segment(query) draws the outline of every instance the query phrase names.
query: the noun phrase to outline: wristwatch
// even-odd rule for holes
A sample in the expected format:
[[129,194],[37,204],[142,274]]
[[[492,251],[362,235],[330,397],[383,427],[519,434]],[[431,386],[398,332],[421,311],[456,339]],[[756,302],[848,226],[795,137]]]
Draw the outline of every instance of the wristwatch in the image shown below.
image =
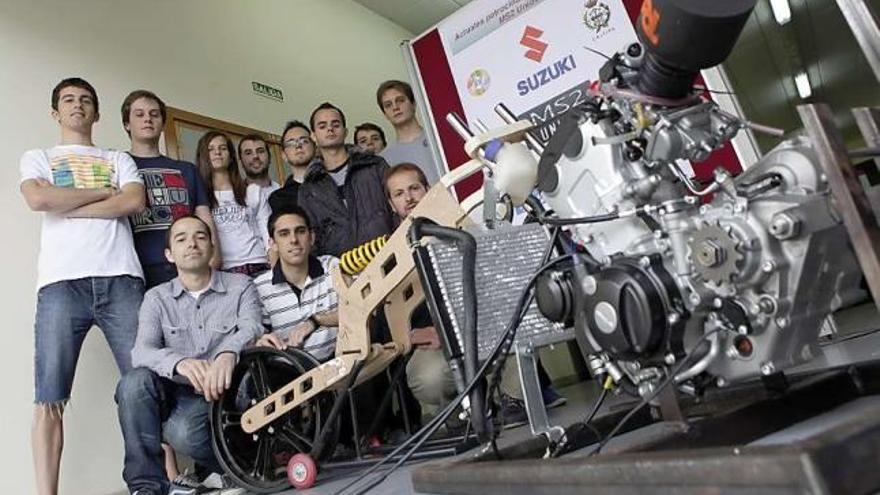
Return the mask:
[[312,330],[313,331],[317,329],[321,326],[320,322],[316,319],[314,315],[309,315],[308,319],[314,326]]

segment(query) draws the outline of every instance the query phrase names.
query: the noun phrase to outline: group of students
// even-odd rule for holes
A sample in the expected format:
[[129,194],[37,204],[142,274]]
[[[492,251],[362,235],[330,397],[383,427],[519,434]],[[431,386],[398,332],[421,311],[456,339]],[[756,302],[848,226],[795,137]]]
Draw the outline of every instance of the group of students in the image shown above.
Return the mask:
[[[51,148],[26,151],[21,159],[21,191],[30,209],[44,213],[38,268],[38,292],[35,322],[35,403],[32,440],[38,494],[56,495],[63,439],[62,415],[71,390],[77,360],[86,333],[94,324],[104,332],[122,377],[115,393],[125,445],[124,478],[132,494],[200,493],[205,488],[189,479],[174,479],[170,452],[185,453],[208,471],[220,472],[211,448],[207,417],[210,402],[218,399],[228,387],[239,353],[248,346],[300,347],[322,362],[334,354],[338,321],[337,298],[329,275],[343,252],[382,235],[388,235],[424,196],[437,172],[415,115],[412,89],[402,81],[387,81],[377,89],[377,103],[398,133],[398,142],[381,150],[370,150],[362,128],[356,134],[364,149],[344,143],[347,133],[344,112],[327,102],[311,113],[308,126],[298,121],[289,122],[282,133],[283,154],[291,173],[282,186],[269,180],[270,148],[260,135],[244,136],[236,149],[228,136],[212,130],[199,139],[195,165],[162,156],[158,146],[166,116],[165,104],[154,92],[133,91],[121,105],[122,123],[132,142],[128,152],[104,150],[92,144],[92,127],[100,115],[96,90],[81,78],[68,78],[56,85],[51,94],[52,116],[60,125],[61,143]],[[426,413],[436,411],[455,395],[455,388],[430,316],[424,310],[414,317],[412,339],[417,348],[407,366],[407,382]],[[514,375],[501,382],[515,406],[522,397]]]

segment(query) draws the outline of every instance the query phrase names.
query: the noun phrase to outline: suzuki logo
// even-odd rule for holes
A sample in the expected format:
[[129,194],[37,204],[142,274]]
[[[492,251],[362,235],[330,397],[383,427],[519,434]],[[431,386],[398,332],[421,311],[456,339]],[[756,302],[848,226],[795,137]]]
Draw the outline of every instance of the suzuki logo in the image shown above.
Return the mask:
[[537,28],[530,26],[526,26],[520,44],[528,48],[524,56],[536,62],[540,63],[548,46],[548,44],[538,39],[543,35],[543,31]]
[[553,63],[542,68],[525,79],[518,81],[516,88],[519,96],[524,96],[530,92],[534,91],[551,82],[564,76],[568,73],[574,71],[577,67],[576,62],[573,55],[568,55]]

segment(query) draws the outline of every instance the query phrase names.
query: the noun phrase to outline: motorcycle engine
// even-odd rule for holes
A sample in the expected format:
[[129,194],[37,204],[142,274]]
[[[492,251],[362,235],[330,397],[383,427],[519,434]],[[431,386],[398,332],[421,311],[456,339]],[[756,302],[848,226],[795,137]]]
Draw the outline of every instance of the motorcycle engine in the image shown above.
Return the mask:
[[[691,90],[697,71],[720,63],[728,55],[756,1],[695,2],[686,0],[654,0],[637,23],[640,42],[627,47],[604,66],[599,80],[591,85],[592,100],[567,115],[538,165],[538,186],[544,201],[561,220],[617,215],[617,220],[570,224],[567,231],[584,250],[584,263],[548,271],[537,281],[537,302],[543,314],[552,320],[574,326],[578,343],[594,373],[606,373],[647,395],[665,378],[678,384],[725,385],[775,373],[810,359],[817,354],[820,329],[831,312],[860,294],[861,273],[812,145],[806,138],[789,139],[735,177],[719,165],[710,184],[697,184],[688,176],[689,163],[701,162],[749,125]],[[655,9],[659,21],[644,20]]]

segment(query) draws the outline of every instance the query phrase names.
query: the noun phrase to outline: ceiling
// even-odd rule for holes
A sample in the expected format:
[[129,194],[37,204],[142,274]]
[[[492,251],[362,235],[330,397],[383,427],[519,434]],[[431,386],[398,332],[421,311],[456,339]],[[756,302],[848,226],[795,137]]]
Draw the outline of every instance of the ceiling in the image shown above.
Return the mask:
[[414,35],[418,35],[471,1],[472,0],[353,0],[358,3],[399,25],[410,31]]
[[[835,0],[789,0],[791,8],[791,21],[780,27],[774,19],[769,0],[759,0],[738,42],[724,67],[747,118],[759,123],[794,131],[802,127],[795,106],[805,103],[828,103],[835,111],[836,119],[850,145],[857,145],[860,138],[849,109],[858,106],[880,106],[880,85],[868,65],[840,11]],[[472,0],[353,0],[418,35]],[[807,71],[812,87],[812,96],[805,101],[799,97],[794,81],[794,75],[801,71]],[[759,145],[764,153],[780,140],[757,135]],[[876,16],[880,11],[880,0],[865,0]]]

